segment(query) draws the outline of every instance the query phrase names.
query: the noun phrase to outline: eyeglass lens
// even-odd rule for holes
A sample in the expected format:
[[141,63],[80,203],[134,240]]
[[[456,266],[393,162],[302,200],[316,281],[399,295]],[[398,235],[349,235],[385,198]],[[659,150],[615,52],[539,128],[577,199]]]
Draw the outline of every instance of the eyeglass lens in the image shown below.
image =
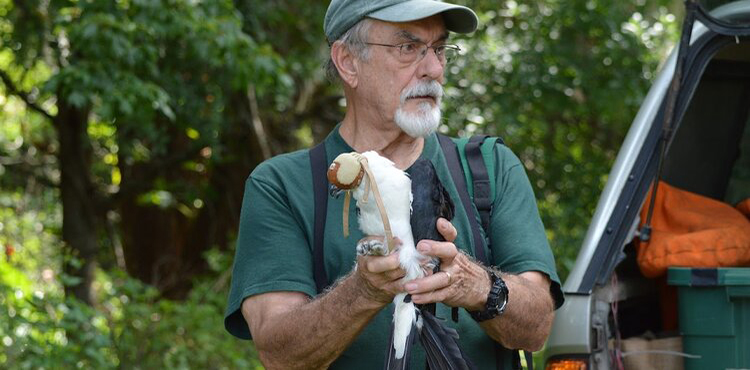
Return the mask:
[[449,45],[445,45],[429,46],[423,43],[412,42],[414,43],[406,43],[401,45],[399,49],[401,59],[405,62],[411,63],[424,58],[428,51],[428,49],[432,49],[441,64],[446,64],[452,62],[457,54],[457,50]]

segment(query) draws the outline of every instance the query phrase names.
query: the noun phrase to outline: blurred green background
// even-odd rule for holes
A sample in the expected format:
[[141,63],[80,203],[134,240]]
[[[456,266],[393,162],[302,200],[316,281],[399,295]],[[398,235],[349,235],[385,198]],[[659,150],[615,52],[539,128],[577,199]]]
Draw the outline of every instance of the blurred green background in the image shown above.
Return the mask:
[[[316,144],[343,116],[342,92],[325,79],[322,67],[328,49],[321,29],[327,1],[291,0],[0,0],[0,252],[0,368],[260,368],[250,342],[236,340],[223,330],[223,318],[244,181],[253,168],[267,157]],[[501,136],[523,161],[534,186],[539,206],[563,280],[572,265],[616,152],[660,65],[676,40],[683,4],[676,0],[578,0],[482,1],[456,1],[474,8],[482,20],[477,33],[453,39],[463,49],[462,57],[448,68],[443,132],[460,135],[482,132]]]

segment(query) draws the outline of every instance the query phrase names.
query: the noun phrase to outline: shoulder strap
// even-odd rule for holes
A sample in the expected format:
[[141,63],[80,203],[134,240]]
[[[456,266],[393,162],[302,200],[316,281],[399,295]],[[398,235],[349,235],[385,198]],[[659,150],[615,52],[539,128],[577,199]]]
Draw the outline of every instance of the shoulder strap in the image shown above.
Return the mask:
[[473,217],[472,204],[466,183],[463,167],[459,159],[457,147],[451,138],[438,133],[438,138],[446,160],[446,162],[459,195],[463,207],[467,214],[472,231],[475,249],[475,257],[484,264],[489,265],[489,260],[486,255],[484,249],[484,242],[479,229],[479,225],[475,217]]
[[313,261],[314,267],[313,276],[316,284],[317,292],[320,293],[329,285],[324,263],[324,235],[326,222],[328,197],[327,186],[328,183],[326,174],[327,168],[327,156],[325,146],[325,142],[321,142],[309,151],[312,174],[312,178],[314,195],[314,222]]
[[533,370],[533,357],[531,352],[529,351],[525,351],[526,350],[523,351],[528,370]]
[[485,162],[482,155],[481,146],[485,139],[489,137],[488,135],[476,135],[471,137],[465,148],[465,154],[471,173],[473,180],[473,199],[479,213],[483,228],[486,235],[489,229],[490,216],[492,204],[492,196],[490,186],[490,181]]
[[[483,230],[488,234],[490,217],[495,194],[494,185],[489,179],[494,179],[494,168],[486,163],[492,163],[493,148],[496,142],[504,144],[503,140],[498,137],[487,141],[488,135],[475,135],[468,140],[460,139],[458,144],[446,136],[438,134],[439,140],[445,156],[450,172],[461,198],[464,208],[468,214],[471,209],[471,197],[480,215]],[[469,218],[475,243],[478,246],[484,246],[478,224],[473,216]],[[495,342],[496,368],[499,370],[504,368],[503,357],[504,348]],[[478,247],[476,258],[488,265],[490,264],[482,247]],[[528,369],[533,370],[533,361],[531,353],[523,350]],[[518,352],[514,351],[513,361],[520,369],[520,360]],[[465,185],[469,181],[473,182],[471,190]],[[469,168],[470,174],[464,171],[465,166]],[[489,238],[484,241],[489,245]]]

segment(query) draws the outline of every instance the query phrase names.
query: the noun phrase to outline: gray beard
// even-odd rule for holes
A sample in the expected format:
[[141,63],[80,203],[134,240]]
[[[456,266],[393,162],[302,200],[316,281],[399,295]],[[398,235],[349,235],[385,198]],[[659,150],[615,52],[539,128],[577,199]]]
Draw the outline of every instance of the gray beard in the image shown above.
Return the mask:
[[429,102],[423,102],[418,105],[418,109],[416,113],[406,112],[403,108],[403,104],[396,110],[394,120],[398,127],[408,135],[414,138],[426,137],[436,131],[440,123],[441,117],[441,112],[439,104],[433,107]]

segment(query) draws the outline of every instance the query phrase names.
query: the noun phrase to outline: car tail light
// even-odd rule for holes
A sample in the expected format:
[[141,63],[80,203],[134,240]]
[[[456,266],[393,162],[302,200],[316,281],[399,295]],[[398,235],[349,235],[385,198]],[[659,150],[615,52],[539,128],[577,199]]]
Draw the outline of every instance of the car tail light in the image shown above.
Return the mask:
[[587,370],[587,359],[554,359],[547,362],[546,370]]

